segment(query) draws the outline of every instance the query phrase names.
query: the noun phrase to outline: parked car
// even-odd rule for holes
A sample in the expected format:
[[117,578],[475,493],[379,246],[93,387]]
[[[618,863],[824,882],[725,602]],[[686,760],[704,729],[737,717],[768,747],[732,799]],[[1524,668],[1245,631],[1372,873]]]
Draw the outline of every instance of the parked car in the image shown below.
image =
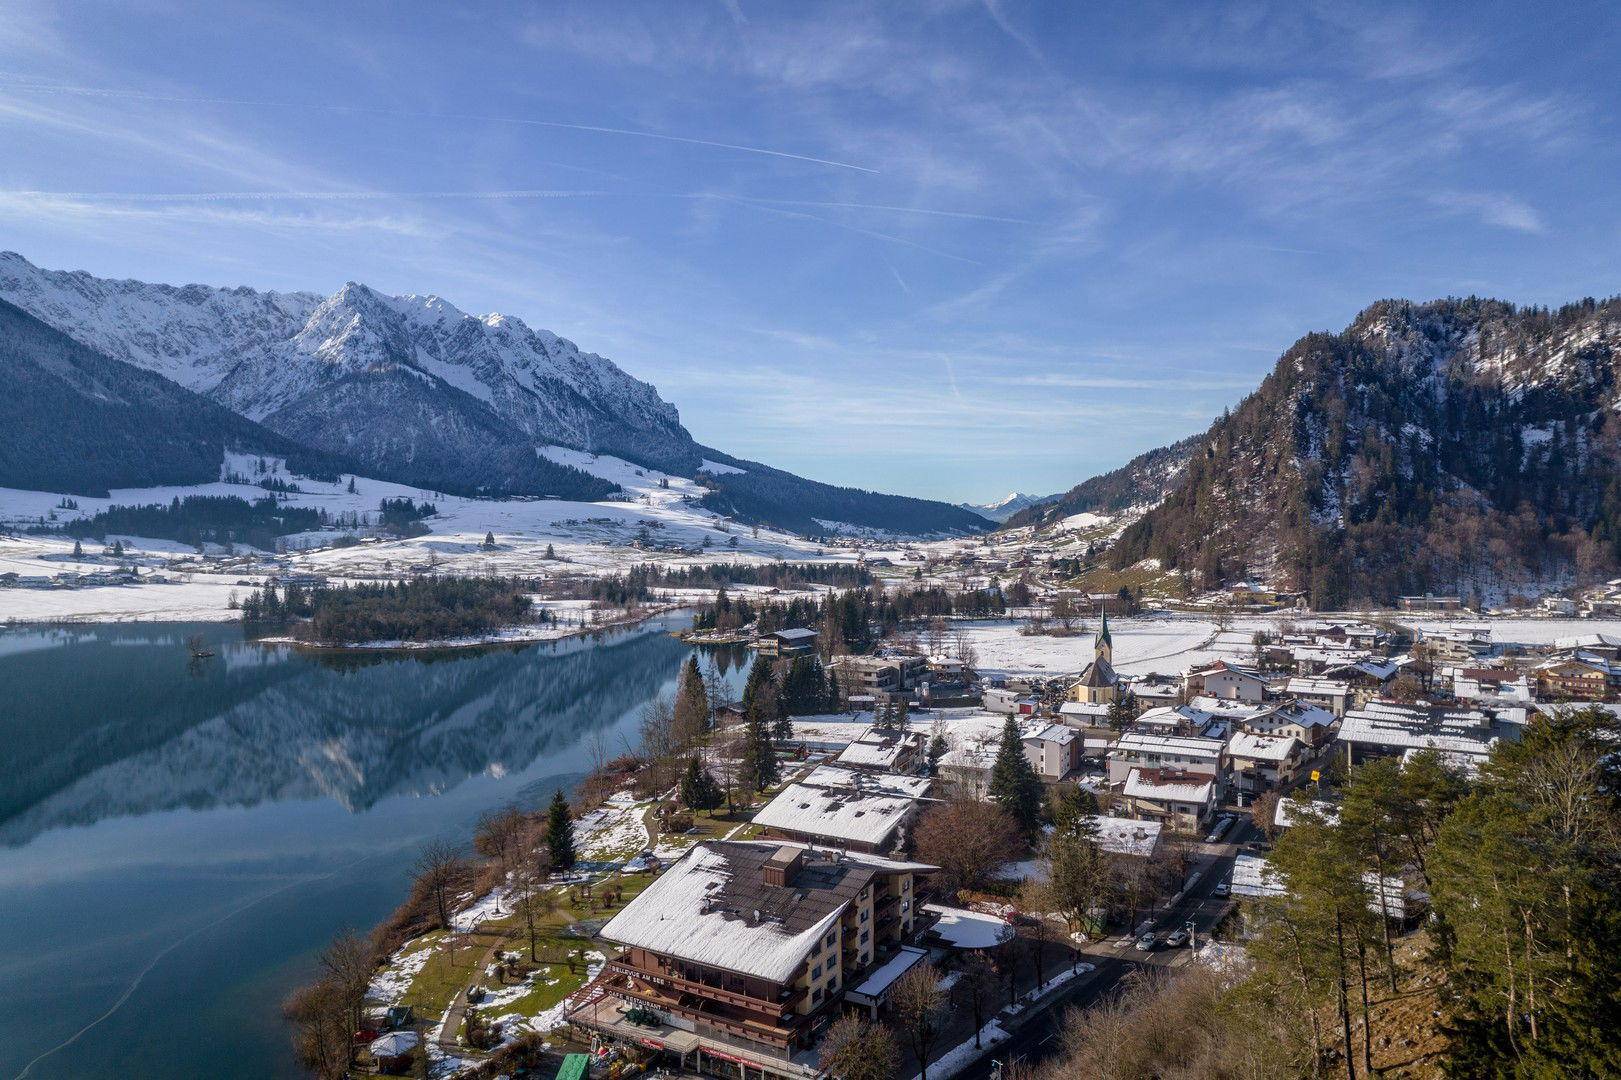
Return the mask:
[[1152,932],[1148,932],[1140,936],[1135,943],[1135,948],[1139,951],[1149,952],[1156,948],[1157,942],[1157,936]]
[[1165,945],[1170,948],[1177,948],[1182,947],[1188,943],[1190,936],[1186,930],[1179,929],[1170,933],[1165,940]]
[[1223,816],[1215,825],[1204,841],[1207,843],[1217,843],[1231,825],[1233,819],[1229,816]]
[[1224,880],[1217,883],[1213,890],[1213,896],[1225,898],[1229,896],[1231,891],[1229,882]]

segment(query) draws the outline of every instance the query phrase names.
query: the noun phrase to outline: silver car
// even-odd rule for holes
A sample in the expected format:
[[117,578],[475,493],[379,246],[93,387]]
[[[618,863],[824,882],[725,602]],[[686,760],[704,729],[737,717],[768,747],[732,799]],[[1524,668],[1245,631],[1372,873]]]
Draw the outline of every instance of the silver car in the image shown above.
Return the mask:
[[1135,948],[1139,951],[1152,951],[1157,946],[1157,938],[1154,932],[1149,932],[1140,936],[1135,943]]

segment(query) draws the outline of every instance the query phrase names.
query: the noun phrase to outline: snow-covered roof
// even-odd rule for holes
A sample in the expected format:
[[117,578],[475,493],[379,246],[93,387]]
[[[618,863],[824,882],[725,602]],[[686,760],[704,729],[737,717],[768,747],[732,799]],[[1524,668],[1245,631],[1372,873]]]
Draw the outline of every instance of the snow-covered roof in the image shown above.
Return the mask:
[[[843,910],[877,874],[934,871],[935,867],[862,854],[818,852],[799,844],[701,840],[603,926],[601,935],[610,941],[778,982],[787,982],[818,940],[836,924]],[[804,861],[788,887],[765,885],[761,867],[783,849],[802,852]]]
[[1064,745],[1074,742],[1080,734],[1079,730],[1060,723],[1049,724],[1032,734],[1025,735],[1023,739],[1027,741],[1036,740]]
[[[1274,825],[1279,828],[1291,827],[1301,821],[1303,808],[1299,801],[1291,797],[1284,797],[1277,801],[1274,817]],[[1339,814],[1339,805],[1325,800],[1312,800],[1306,805],[1311,811],[1321,815],[1331,821],[1337,821]]]
[[1349,684],[1343,681],[1319,677],[1297,676],[1289,679],[1285,686],[1285,694],[1297,696],[1303,695],[1320,696],[1345,696],[1349,694]]
[[1281,763],[1289,759],[1301,745],[1299,740],[1293,736],[1275,736],[1239,731],[1233,735],[1228,744],[1228,751],[1231,756],[1253,760]]
[[[818,895],[819,904],[807,912],[814,917],[790,921],[780,916],[755,918],[753,907],[740,910],[724,902],[735,875],[746,871],[720,843],[700,842],[653,882],[602,928],[601,935],[611,941],[781,983],[788,981],[816,943],[836,925],[845,906],[872,875],[857,863],[837,883],[846,886],[835,895]],[[744,847],[775,850],[775,845],[738,845]],[[780,889],[788,900],[796,891]]]
[[924,738],[920,733],[909,731],[888,731],[869,726],[838,755],[838,761],[845,764],[873,768],[893,768],[910,752],[916,749]]
[[1400,670],[1406,657],[1381,660],[1363,660],[1353,664],[1343,665],[1330,669],[1329,674],[1341,674],[1351,677],[1361,673],[1382,682],[1390,679]]
[[937,904],[924,904],[922,910],[941,916],[930,930],[952,947],[964,949],[981,949],[993,947],[1012,936],[1013,928],[1004,920],[991,914]]
[[1437,723],[1422,715],[1413,715],[1416,710],[1399,711],[1392,707],[1377,708],[1371,705],[1366,709],[1352,711],[1343,718],[1338,734],[1339,739],[1347,743],[1370,745],[1404,750],[1409,748],[1451,751],[1474,756],[1486,756],[1495,740],[1470,715],[1464,714]]
[[805,628],[792,628],[775,631],[772,636],[781,639],[791,641],[804,641],[814,639],[818,636],[817,631]]
[[849,993],[873,999],[879,998],[907,972],[928,958],[927,950],[903,945],[895,955],[873,970],[855,987]]
[[1235,663],[1231,661],[1222,659],[1195,669],[1189,672],[1190,677],[1194,677],[1227,674],[1259,680],[1260,676],[1255,670]]
[[1242,853],[1235,856],[1230,885],[1231,892],[1234,896],[1253,897],[1275,897],[1284,895],[1286,891],[1283,879],[1264,857]]
[[1060,705],[1059,712],[1061,716],[1074,717],[1080,717],[1088,719],[1107,719],[1110,713],[1110,705],[1103,703],[1064,702]]
[[1123,788],[1123,795],[1128,798],[1139,798],[1162,802],[1204,804],[1210,802],[1213,788],[1213,781],[1178,773],[1173,779],[1153,770],[1144,770],[1132,768]]
[[800,782],[788,785],[753,817],[756,826],[779,829],[800,835],[881,846],[888,840],[906,817],[919,803],[916,798],[855,787],[819,787]]
[[1327,727],[1335,723],[1336,718],[1332,712],[1319,706],[1306,702],[1295,701],[1283,704],[1274,711],[1273,716],[1284,723],[1298,725],[1304,728]]
[[[1287,891],[1284,879],[1263,856],[1240,854],[1235,857],[1230,887],[1233,895],[1253,898],[1284,896]],[[1367,895],[1367,905],[1370,911],[1398,917],[1405,913],[1407,899],[1423,899],[1421,894],[1408,889],[1402,879],[1392,876],[1381,878],[1377,873],[1370,871],[1363,874],[1363,887]]]
[[1246,721],[1271,711],[1273,705],[1242,702],[1205,695],[1199,695],[1191,698],[1183,710],[1191,710],[1209,717],[1218,717],[1229,720]]
[[1599,633],[1588,633],[1579,635],[1556,638],[1553,644],[1555,649],[1564,651],[1588,648],[1621,648],[1621,636]]
[[816,767],[799,782],[809,786],[839,789],[853,789],[894,794],[914,798],[924,798],[932,783],[931,778],[906,774],[864,772],[824,763]]
[[1162,827],[1161,822],[1145,821],[1097,814],[1092,820],[1097,828],[1099,846],[1107,853],[1150,857],[1159,841]]
[[1121,734],[1114,744],[1113,752],[1118,754],[1137,753],[1207,758],[1213,760],[1219,758],[1224,744],[1222,740],[1193,736],[1168,735],[1151,732],[1128,731]]

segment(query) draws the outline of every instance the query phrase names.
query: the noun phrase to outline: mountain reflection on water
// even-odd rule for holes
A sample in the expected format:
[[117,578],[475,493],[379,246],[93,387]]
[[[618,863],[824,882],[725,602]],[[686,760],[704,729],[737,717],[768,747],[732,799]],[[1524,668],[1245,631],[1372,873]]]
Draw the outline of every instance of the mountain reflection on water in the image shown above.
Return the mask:
[[226,628],[210,636],[214,657],[192,665],[180,631],[116,626],[0,636],[0,686],[8,687],[0,712],[13,766],[0,793],[0,843],[16,846],[49,829],[179,807],[250,806],[268,800],[331,798],[352,811],[364,810],[389,796],[438,794],[477,773],[517,773],[548,752],[586,738],[655,694],[687,647],[662,632],[631,633],[599,643],[584,639],[517,648],[401,654],[305,653],[247,642]]
[[[278,1003],[313,970],[315,953],[339,930],[376,924],[406,895],[415,854],[433,838],[465,843],[480,812],[510,802],[534,806],[578,782],[600,748],[612,755],[635,743],[640,710],[655,694],[671,693],[690,648],[666,633],[686,621],[676,614],[637,628],[550,644],[404,654],[316,654],[246,642],[234,625],[0,628],[0,1003],[0,1077],[166,1077],[295,1077]],[[186,643],[200,633],[211,656],[193,663]],[[743,662],[739,653],[712,653],[717,663]]]

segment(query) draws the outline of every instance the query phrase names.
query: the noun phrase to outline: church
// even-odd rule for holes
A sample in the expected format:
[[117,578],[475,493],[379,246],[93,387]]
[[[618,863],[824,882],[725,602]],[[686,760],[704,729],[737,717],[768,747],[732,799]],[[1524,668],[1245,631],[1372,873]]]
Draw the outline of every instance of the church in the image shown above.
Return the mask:
[[1068,696],[1071,701],[1094,704],[1112,704],[1118,699],[1120,692],[1120,680],[1112,666],[1112,640],[1108,626],[1107,613],[1104,613],[1094,644],[1094,659],[1083,672],[1081,678],[1070,690]]

